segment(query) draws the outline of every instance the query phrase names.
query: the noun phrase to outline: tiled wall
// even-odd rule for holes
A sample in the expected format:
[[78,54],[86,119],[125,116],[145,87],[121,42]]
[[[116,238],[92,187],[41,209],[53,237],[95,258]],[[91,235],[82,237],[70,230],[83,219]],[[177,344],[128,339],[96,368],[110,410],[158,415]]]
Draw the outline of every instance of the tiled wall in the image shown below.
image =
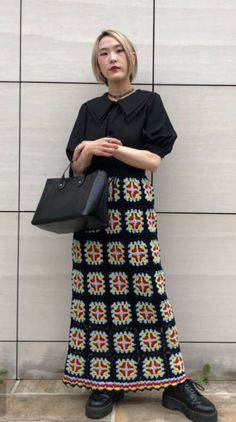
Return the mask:
[[139,58],[139,74],[136,80],[137,86],[159,91],[178,136],[173,152],[162,161],[161,168],[153,177],[159,214],[159,235],[163,266],[166,273],[168,294],[173,304],[187,368],[197,370],[207,361],[212,365],[212,377],[228,379],[236,378],[236,337],[235,318],[236,272],[235,261],[236,239],[236,119],[236,45],[236,6],[234,0],[63,0],[0,0],[0,137],[1,143],[0,166],[0,261],[0,366],[9,369],[8,376],[12,378],[61,378],[67,346],[71,292],[70,274],[71,266],[71,235],[59,236],[38,230],[29,223],[47,177],[60,175],[66,165],[65,146],[81,103],[104,92],[104,88],[95,83],[90,67],[90,55],[93,42],[100,31],[108,27],[120,30],[128,35],[135,43]]

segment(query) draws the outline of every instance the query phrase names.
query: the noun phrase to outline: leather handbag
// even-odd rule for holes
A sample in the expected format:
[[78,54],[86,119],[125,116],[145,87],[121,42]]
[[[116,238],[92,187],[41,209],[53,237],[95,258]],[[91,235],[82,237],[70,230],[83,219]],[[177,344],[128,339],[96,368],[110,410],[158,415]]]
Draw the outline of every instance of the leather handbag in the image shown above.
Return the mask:
[[72,233],[81,231],[105,228],[108,224],[108,174],[103,170],[99,169],[87,174],[85,173],[75,177],[65,177],[65,174],[71,163],[70,164],[60,178],[55,178],[47,179],[45,186],[32,220],[31,223],[39,228],[52,232],[60,234],[65,233]]

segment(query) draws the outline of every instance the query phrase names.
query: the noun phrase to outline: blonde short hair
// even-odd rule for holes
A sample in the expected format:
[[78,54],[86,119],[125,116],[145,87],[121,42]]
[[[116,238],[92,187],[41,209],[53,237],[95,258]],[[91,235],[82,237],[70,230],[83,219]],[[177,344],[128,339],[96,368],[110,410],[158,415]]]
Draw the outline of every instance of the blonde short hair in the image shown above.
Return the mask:
[[[107,80],[101,72],[98,62],[98,54],[99,44],[102,38],[106,36],[110,36],[116,39],[123,47],[126,54],[128,65],[128,70],[129,74],[130,82],[134,79],[137,73],[138,64],[137,61],[137,56],[135,48],[131,41],[123,34],[117,31],[107,29],[103,31],[97,38],[94,45],[91,58],[92,68],[95,76],[98,82],[102,84],[107,84]],[[133,57],[135,57],[135,61],[133,63]]]

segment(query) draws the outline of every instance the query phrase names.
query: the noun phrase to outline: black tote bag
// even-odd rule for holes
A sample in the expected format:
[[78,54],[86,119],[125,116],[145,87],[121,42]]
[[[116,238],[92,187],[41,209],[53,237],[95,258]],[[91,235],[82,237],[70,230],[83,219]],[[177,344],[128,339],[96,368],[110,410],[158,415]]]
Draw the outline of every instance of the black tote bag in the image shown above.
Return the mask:
[[84,173],[79,176],[66,178],[65,175],[67,168],[61,178],[55,178],[47,179],[44,189],[31,223],[39,228],[52,232],[60,234],[65,233],[70,233],[94,229],[99,229],[107,227],[108,223],[108,212],[107,208],[108,194],[108,175],[104,170],[100,169],[94,171],[90,173]]

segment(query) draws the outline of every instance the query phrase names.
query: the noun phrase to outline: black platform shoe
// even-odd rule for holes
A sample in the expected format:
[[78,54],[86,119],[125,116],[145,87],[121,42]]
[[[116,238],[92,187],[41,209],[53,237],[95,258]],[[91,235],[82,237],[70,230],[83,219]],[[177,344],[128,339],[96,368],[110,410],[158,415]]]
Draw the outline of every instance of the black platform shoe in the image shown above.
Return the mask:
[[87,417],[95,419],[99,419],[104,417],[110,413],[112,411],[114,403],[124,397],[124,391],[108,390],[94,390],[89,397],[88,402],[87,400],[86,406],[85,413]]
[[201,385],[190,379],[188,379],[183,383],[179,384],[176,386],[171,386],[166,388],[163,393],[162,400],[162,405],[167,408],[173,410],[178,410],[184,413],[187,418],[195,422],[217,422],[217,412],[215,406],[196,389],[197,388],[203,391],[204,387]]

